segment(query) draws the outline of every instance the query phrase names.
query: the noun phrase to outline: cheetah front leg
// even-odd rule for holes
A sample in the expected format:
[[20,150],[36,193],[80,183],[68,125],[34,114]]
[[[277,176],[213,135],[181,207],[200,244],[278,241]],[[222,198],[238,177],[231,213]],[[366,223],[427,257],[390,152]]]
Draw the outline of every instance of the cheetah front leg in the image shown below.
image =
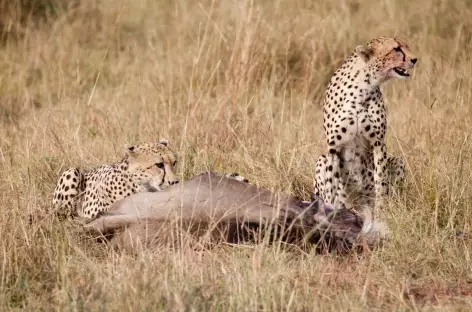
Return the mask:
[[[316,165],[315,177],[312,191],[311,200],[313,201],[319,198],[325,200],[325,198],[329,197],[328,192],[333,189],[332,184],[328,185],[326,175],[327,165],[328,161],[328,157],[322,154],[318,159]],[[346,194],[345,189],[346,185],[342,175],[340,175],[337,188],[338,189],[334,190],[335,197],[334,201],[337,208],[341,208],[345,207]]]
[[325,155],[321,155],[316,162],[315,177],[313,185],[313,192],[312,190],[313,195],[317,198],[322,198],[324,201],[326,196],[325,194],[326,190],[325,185],[326,181],[325,176],[327,160],[327,158]]
[[339,169],[338,171],[340,160],[339,155],[335,152],[331,154],[331,149],[327,156],[327,160],[324,173],[325,181],[325,190],[324,194],[325,198],[324,199],[326,203],[330,204],[334,204],[334,200],[336,196],[338,185],[339,187]]
[[324,173],[325,181],[324,201],[329,204],[339,207],[345,205],[346,198],[344,181],[341,178],[341,171],[344,166],[341,155],[342,148],[333,148],[329,150],[327,157],[326,155],[327,160]]
[[400,187],[404,183],[405,177],[405,162],[403,157],[397,157],[393,156],[388,158],[387,163],[388,179],[389,191],[388,189],[389,194],[394,192],[395,188]]
[[387,193],[388,188],[387,185],[387,152],[385,142],[377,141],[373,147],[374,169],[375,196],[375,208],[381,208],[383,205],[384,198]]

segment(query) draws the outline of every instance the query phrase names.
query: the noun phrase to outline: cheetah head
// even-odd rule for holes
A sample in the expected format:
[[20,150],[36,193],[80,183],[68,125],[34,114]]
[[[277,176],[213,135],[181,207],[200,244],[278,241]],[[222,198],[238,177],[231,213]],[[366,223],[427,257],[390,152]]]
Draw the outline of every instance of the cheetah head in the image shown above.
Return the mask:
[[355,51],[367,64],[369,68],[373,73],[379,83],[386,81],[392,78],[398,78],[402,79],[410,76],[408,70],[414,67],[418,60],[416,56],[412,54],[406,42],[402,38],[383,37],[371,40],[367,45],[360,45],[356,47]]
[[159,190],[179,182],[178,178],[174,171],[177,161],[176,155],[168,145],[168,141],[164,139],[154,143],[147,143],[136,145],[125,145],[125,158],[128,162],[128,171],[139,178],[139,183],[142,185],[148,185],[150,190]]

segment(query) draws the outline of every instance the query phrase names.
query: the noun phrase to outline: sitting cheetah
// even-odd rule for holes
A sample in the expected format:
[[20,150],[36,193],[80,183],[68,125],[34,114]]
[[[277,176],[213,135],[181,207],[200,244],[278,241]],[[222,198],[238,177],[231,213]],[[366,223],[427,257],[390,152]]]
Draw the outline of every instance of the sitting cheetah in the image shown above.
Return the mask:
[[[372,40],[366,45],[357,46],[355,50],[345,61],[339,69],[335,71],[326,90],[324,102],[324,128],[329,149],[326,160],[322,157],[318,160],[318,164],[325,163],[321,168],[324,172],[324,200],[328,203],[335,205],[346,205],[347,195],[352,192],[357,194],[365,200],[360,204],[367,204],[371,207],[378,207],[382,205],[382,200],[388,189],[388,170],[401,171],[404,166],[403,161],[396,158],[388,160],[386,146],[384,141],[387,124],[385,107],[382,94],[380,90],[380,85],[391,78],[405,78],[409,76],[408,70],[414,67],[418,59],[413,55],[405,41],[399,38],[380,37]],[[398,179],[402,180],[403,172],[400,171]],[[394,167],[394,163],[398,163],[398,168]]]
[[106,211],[115,202],[125,197],[135,193],[147,191],[156,191],[179,182],[173,171],[177,161],[176,156],[169,146],[167,140],[162,140],[156,143],[149,143],[129,146],[125,146],[126,154],[120,163],[106,164],[88,172],[83,172],[78,168],[70,168],[63,172],[59,179],[53,195],[53,204],[59,213],[67,216],[76,215],[87,218],[92,218],[102,211]]

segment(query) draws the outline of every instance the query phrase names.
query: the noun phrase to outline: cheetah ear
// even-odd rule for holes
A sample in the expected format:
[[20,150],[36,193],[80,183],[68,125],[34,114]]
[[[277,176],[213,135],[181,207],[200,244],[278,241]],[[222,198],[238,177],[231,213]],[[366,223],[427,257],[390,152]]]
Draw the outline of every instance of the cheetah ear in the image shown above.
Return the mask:
[[168,140],[166,139],[161,139],[159,142],[159,144],[161,144],[165,146],[169,145],[168,144]]
[[128,156],[133,155],[135,152],[135,147],[136,146],[132,145],[125,144],[124,147],[125,151],[125,155]]
[[366,46],[360,45],[355,48],[355,53],[362,57],[365,62],[369,61],[373,54],[373,50],[370,47]]

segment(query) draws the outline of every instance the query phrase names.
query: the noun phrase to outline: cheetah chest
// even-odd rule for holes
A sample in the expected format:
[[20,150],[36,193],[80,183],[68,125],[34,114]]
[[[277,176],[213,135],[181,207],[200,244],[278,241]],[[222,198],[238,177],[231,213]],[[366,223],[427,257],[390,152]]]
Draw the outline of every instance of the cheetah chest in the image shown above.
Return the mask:
[[364,145],[368,146],[374,144],[378,141],[383,141],[385,134],[387,124],[384,104],[380,95],[375,92],[371,95],[366,97],[365,101],[361,103],[357,103],[354,101],[348,101],[341,107],[337,107],[330,101],[325,102],[324,117],[324,126],[328,141],[329,147],[340,147],[353,144],[358,145]]

